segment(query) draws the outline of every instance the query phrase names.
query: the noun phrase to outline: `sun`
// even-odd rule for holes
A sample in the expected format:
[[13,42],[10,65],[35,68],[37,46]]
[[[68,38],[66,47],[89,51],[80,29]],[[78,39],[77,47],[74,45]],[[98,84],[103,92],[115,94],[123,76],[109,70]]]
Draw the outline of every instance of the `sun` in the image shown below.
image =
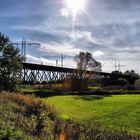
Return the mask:
[[85,0],[65,0],[66,3],[68,7],[72,12],[76,14],[77,12],[83,9],[84,9],[85,4]]

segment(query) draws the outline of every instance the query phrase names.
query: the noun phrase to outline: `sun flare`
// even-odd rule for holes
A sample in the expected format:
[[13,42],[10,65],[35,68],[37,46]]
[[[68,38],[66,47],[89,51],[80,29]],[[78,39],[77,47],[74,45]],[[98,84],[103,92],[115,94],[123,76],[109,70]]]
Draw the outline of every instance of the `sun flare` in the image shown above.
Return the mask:
[[65,0],[66,3],[68,7],[72,12],[76,14],[78,11],[84,9],[85,4],[85,0]]

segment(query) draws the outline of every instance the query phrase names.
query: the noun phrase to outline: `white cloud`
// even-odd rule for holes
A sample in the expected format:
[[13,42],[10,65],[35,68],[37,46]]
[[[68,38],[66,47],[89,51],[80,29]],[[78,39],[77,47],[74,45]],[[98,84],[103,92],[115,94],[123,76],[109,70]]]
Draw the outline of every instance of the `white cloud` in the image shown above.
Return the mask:
[[[28,63],[32,63],[39,64],[43,65],[56,66],[56,60],[49,60],[43,57],[38,57],[30,55],[28,55],[26,56],[27,60],[26,62]],[[66,55],[63,60],[63,67],[72,68],[76,68],[76,64],[73,60],[67,59]],[[59,60],[61,59],[57,60],[57,66],[61,66],[61,61]]]
[[39,64],[50,65],[54,65],[56,62],[54,60],[50,60],[46,59],[47,58],[33,56],[28,54],[27,56],[26,54],[27,61],[26,62]]
[[82,50],[75,48],[72,44],[66,43],[61,43],[63,44],[59,43],[53,42],[49,44],[42,44],[39,50],[43,52],[53,53],[54,55],[54,53],[58,54],[62,54],[66,55],[73,56],[80,52]]
[[71,32],[70,36],[74,41],[75,39],[75,42],[82,39],[88,42],[99,45],[102,45],[102,43],[95,37],[90,33],[92,32],[84,31],[76,31],[72,33]]
[[96,51],[92,54],[96,57],[99,57],[105,54],[103,52],[98,50],[99,51]]

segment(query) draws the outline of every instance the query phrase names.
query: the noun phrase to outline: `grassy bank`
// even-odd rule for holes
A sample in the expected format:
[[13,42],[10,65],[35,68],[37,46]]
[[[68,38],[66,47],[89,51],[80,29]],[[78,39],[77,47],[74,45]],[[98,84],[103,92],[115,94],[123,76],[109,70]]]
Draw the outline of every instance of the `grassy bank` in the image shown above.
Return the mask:
[[[123,130],[102,129],[102,128],[95,126],[90,126],[87,122],[84,126],[71,120],[64,121],[57,117],[57,115],[53,107],[44,102],[42,99],[33,96],[11,93],[0,93],[0,139],[3,140],[104,140],[116,140],[114,139],[121,140],[130,140],[134,139],[135,140],[139,140],[140,136],[133,133],[133,134]],[[85,110],[81,110],[81,112],[74,113],[71,115],[80,115],[82,111],[84,111]],[[66,105],[65,101],[63,101],[64,105]],[[73,110],[77,110],[76,108],[74,109],[73,107]],[[81,107],[82,105],[79,104]],[[66,102],[68,101],[67,99]]]
[[140,95],[115,95],[103,96],[88,95],[84,96],[59,96],[46,98],[45,101],[55,106],[59,114],[60,118],[69,119],[71,119],[81,123],[86,122],[84,123],[90,122],[92,126],[93,125],[100,126],[106,128],[114,128],[127,130],[131,132],[140,132]]

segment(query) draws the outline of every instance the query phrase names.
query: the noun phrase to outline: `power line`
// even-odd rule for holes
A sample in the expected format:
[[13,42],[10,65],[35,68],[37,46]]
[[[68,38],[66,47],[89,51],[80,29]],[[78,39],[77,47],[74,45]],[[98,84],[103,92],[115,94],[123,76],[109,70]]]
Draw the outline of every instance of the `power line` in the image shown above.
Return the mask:
[[10,44],[14,45],[18,46],[16,47],[21,46],[21,54],[24,58],[24,61],[26,61],[26,52],[27,46],[40,46],[40,44],[35,42],[28,41],[24,39],[23,40],[19,42],[14,42]]

